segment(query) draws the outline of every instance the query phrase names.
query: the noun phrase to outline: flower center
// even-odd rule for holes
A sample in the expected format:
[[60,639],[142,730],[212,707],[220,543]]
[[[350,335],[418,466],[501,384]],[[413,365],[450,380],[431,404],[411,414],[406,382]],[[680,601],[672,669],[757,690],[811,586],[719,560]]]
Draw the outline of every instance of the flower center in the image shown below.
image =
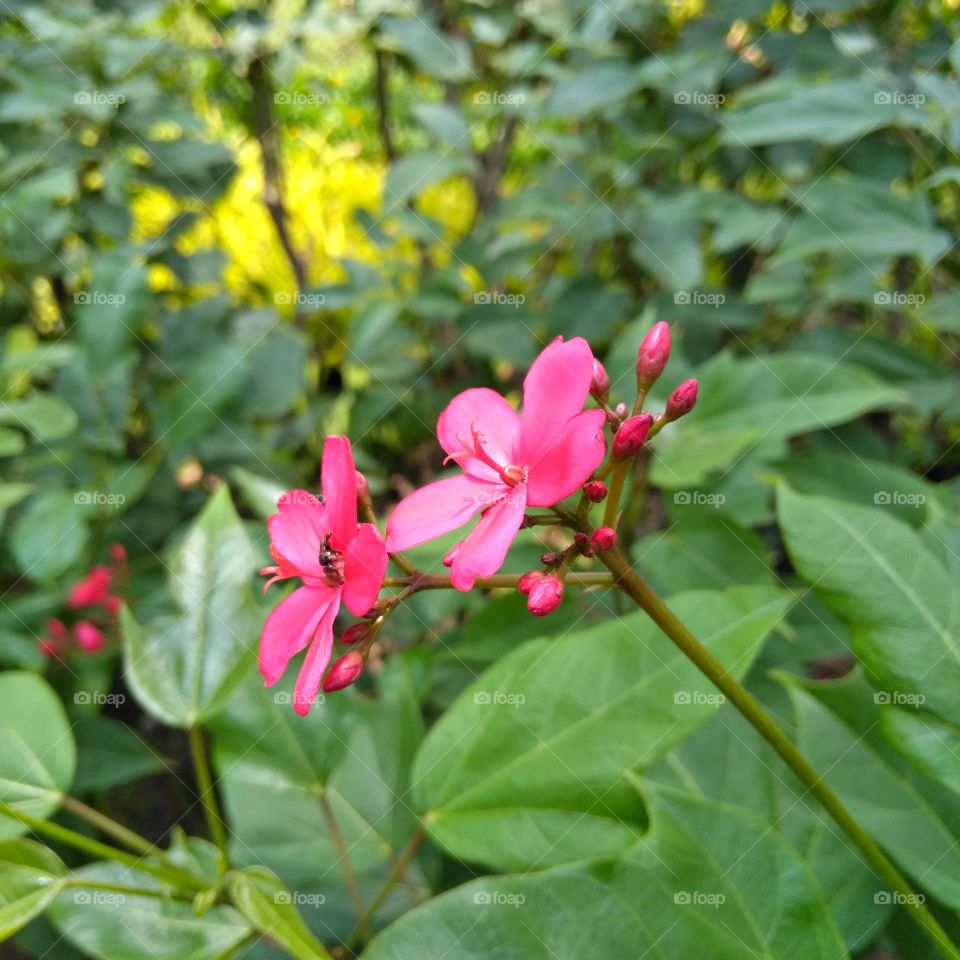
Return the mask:
[[485,449],[482,433],[478,430],[475,421],[471,424],[471,439],[470,443],[459,432],[456,436],[463,448],[461,452],[448,456],[445,461],[452,459],[458,462],[462,467],[461,458],[470,459],[475,459],[494,470],[506,485],[512,487],[526,480],[527,471],[525,467],[511,463],[504,465],[498,464]]

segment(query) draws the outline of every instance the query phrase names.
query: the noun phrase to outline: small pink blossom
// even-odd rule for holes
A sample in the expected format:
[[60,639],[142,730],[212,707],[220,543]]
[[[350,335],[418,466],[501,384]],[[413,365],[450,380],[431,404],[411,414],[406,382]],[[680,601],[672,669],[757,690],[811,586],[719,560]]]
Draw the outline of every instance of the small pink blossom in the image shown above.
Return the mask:
[[601,526],[593,531],[590,535],[589,541],[592,548],[597,551],[602,551],[610,549],[616,544],[617,538],[616,532],[610,526]]
[[636,454],[647,440],[653,421],[653,417],[647,413],[631,416],[622,423],[614,437],[613,448],[614,457],[619,460],[627,459]]
[[560,337],[543,350],[525,377],[523,407],[520,416],[498,393],[486,388],[469,389],[455,397],[438,419],[438,438],[448,457],[462,468],[463,474],[429,484],[402,500],[389,519],[386,547],[392,552],[416,546],[462,526],[479,512],[483,516],[459,546],[451,565],[451,581],[456,588],[469,591],[477,578],[489,576],[499,570],[522,521],[526,507],[549,507],[576,491],[602,461],[605,451],[603,410],[583,410],[594,375],[594,358],[586,341],[579,337],[564,343]]
[[562,601],[564,594],[564,583],[556,574],[546,574],[535,581],[528,592],[527,606],[530,613],[536,616],[545,616],[556,610]]
[[85,577],[70,590],[67,600],[67,606],[74,609],[84,608],[103,604],[108,596],[114,572],[106,565],[97,565],[92,568]]
[[638,349],[637,360],[637,371],[638,383],[641,389],[646,389],[659,378],[667,364],[669,358],[671,343],[669,327],[666,322],[660,321],[654,325],[645,337]]
[[324,445],[321,480],[323,503],[306,491],[294,490],[280,497],[279,512],[269,518],[270,551],[275,563],[260,572],[271,577],[264,589],[276,581],[299,576],[303,584],[280,603],[267,618],[260,640],[259,666],[268,687],[283,675],[292,657],[309,646],[297,679],[294,694],[294,708],[299,715],[306,715],[319,690],[322,676],[330,660],[334,637],[333,627],[341,602],[356,616],[364,616],[376,602],[387,566],[387,555],[382,537],[371,523],[358,524],[356,471],[349,441],[344,437],[327,437]]
[[365,663],[364,657],[356,651],[351,651],[334,663],[323,683],[324,692],[333,692],[344,688],[354,683],[364,669]]
[[673,421],[689,413],[696,405],[698,390],[698,381],[694,379],[689,379],[680,384],[671,394],[666,404],[665,417],[668,421]]
[[95,653],[102,649],[105,643],[104,635],[99,628],[89,621],[81,620],[74,625],[74,637],[78,647],[86,653]]

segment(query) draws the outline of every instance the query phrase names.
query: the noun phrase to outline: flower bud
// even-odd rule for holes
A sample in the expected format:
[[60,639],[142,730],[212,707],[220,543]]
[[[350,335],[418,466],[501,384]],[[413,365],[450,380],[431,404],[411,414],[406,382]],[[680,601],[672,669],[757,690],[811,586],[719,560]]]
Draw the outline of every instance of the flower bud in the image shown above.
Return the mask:
[[546,575],[541,571],[535,569],[524,574],[519,578],[518,585],[518,590],[521,594],[528,595],[535,583]]
[[448,568],[452,566],[462,546],[462,540],[449,550],[442,560],[442,564]]
[[564,595],[564,583],[559,577],[553,574],[548,574],[540,577],[533,585],[529,591],[527,604],[529,612],[536,616],[544,616],[553,612],[560,604]]
[[100,650],[104,645],[104,637],[102,633],[95,625],[90,622],[85,620],[81,620],[75,625],[74,632],[74,636],[78,646],[86,653],[94,653]]
[[611,384],[609,377],[602,364],[599,360],[594,359],[593,364],[593,374],[590,389],[591,394],[599,403],[605,403],[608,397]]
[[107,612],[113,615],[117,614],[123,603],[122,597],[110,595],[104,600],[104,607]]
[[328,693],[342,689],[354,683],[363,671],[365,664],[364,658],[358,651],[351,651],[334,663],[323,682],[323,690]]
[[560,557],[554,552],[547,551],[540,555],[540,562],[546,565],[551,565],[556,563]]
[[121,565],[125,563],[127,559],[127,553],[125,547],[120,542],[116,542],[110,545],[110,556],[113,562],[119,565]]
[[45,626],[46,630],[54,641],[62,641],[66,640],[68,636],[68,632],[67,628],[61,620],[56,618],[51,618],[46,621]]
[[670,351],[670,334],[668,324],[663,320],[654,325],[645,337],[638,349],[637,362],[637,370],[638,386],[641,391],[645,391],[659,378],[667,363]]
[[583,487],[583,492],[587,500],[594,503],[602,502],[607,497],[607,487],[605,482],[598,480],[587,482]]
[[340,636],[340,641],[345,644],[353,644],[361,640],[366,635],[370,628],[370,624],[361,622],[352,625]]
[[370,500],[370,492],[367,480],[359,470],[355,470],[355,475],[356,491],[359,502],[366,502]]
[[608,550],[614,546],[617,540],[616,532],[610,527],[606,526],[602,526],[593,531],[590,536],[590,543],[593,548],[598,551]]
[[691,411],[696,404],[698,391],[698,381],[694,379],[689,379],[680,384],[671,394],[666,404],[665,419],[671,421],[678,419]]
[[648,436],[653,420],[652,415],[644,413],[632,416],[623,422],[615,435],[613,443],[613,454],[616,459],[624,460],[636,454],[642,447]]

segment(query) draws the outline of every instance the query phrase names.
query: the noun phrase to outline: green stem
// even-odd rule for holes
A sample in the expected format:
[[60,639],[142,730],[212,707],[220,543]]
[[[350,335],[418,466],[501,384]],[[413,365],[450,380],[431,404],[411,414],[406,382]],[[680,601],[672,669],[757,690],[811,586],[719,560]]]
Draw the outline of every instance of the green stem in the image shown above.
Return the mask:
[[166,900],[173,899],[185,902],[192,903],[194,898],[190,894],[174,893],[164,890],[148,889],[119,884],[88,880],[82,877],[72,876],[66,882],[65,887],[70,888],[96,890],[121,894],[130,896],[145,897]]
[[349,895],[358,919],[358,929],[363,933],[367,933],[366,919],[367,915],[359,885],[350,860],[348,850],[331,805],[325,793],[321,793],[318,798],[320,807],[334,846]]
[[0,815],[6,816],[27,826],[34,832],[78,849],[98,859],[111,860],[153,876],[175,886],[196,891],[206,890],[206,883],[181,868],[157,865],[52,822],[31,816],[0,800]]
[[699,641],[630,565],[617,548],[599,553],[601,560],[616,578],[618,586],[640,606],[686,656],[715,684],[787,764],[860,850],[881,879],[904,897],[904,905],[935,943],[944,958],[960,960],[960,953],[934,916],[915,895],[909,883],[869,834],[862,828],[822,778],[758,702]]
[[613,528],[617,527],[617,517],[625,480],[631,461],[625,460],[615,462],[608,492],[604,514],[604,525]]
[[402,878],[407,868],[417,851],[424,837],[424,826],[419,825],[404,849],[394,862],[393,867],[382,888],[361,917],[354,931],[349,935],[344,944],[348,950],[352,948],[365,931],[369,929],[370,922],[393,888]]
[[222,869],[226,869],[228,862],[226,832],[223,819],[220,814],[217,802],[201,728],[195,725],[189,728],[189,739],[198,791],[203,805],[209,832],[213,841],[220,851],[220,863]]
[[[413,577],[385,577],[383,586],[411,588],[411,592],[433,589],[453,589],[449,575],[420,574]],[[567,575],[566,580],[568,584],[588,587],[593,586],[612,587],[616,579],[607,572],[572,572]],[[507,574],[498,574],[487,578],[477,579],[474,586],[478,589],[507,588],[516,588],[521,575]]]

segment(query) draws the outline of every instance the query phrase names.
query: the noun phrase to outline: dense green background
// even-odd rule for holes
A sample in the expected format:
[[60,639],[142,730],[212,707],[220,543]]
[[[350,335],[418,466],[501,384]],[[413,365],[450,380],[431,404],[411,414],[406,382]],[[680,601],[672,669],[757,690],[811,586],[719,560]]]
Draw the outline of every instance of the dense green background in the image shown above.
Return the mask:
[[[328,827],[332,811],[368,906],[422,818],[429,838],[376,914],[368,958],[663,956],[928,959],[932,949],[857,854],[747,726],[639,612],[600,592],[571,596],[550,620],[532,621],[519,597],[423,593],[396,615],[363,680],[301,719],[256,677],[255,644],[266,609],[253,573],[269,561],[263,520],[284,488],[316,485],[323,436],[348,433],[381,511],[441,469],[432,425],[448,398],[467,385],[490,384],[517,401],[524,367],[553,336],[586,336],[611,373],[616,398],[631,399],[635,347],[656,319],[671,322],[674,356],[653,403],[687,375],[701,379],[697,411],[657,441],[635,475],[623,536],[641,572],[778,718],[953,934],[960,934],[960,593],[960,391],[956,232],[960,217],[960,46],[955,3],[587,2],[185,2],[51,0],[0,7],[0,664],[0,800],[95,836],[60,800],[66,791],[140,831],[216,888],[202,910],[166,896],[163,882],[55,844],[49,852],[0,822],[0,934],[22,928],[7,957],[314,958],[347,939],[357,920]],[[37,650],[49,616],[63,616],[66,591],[118,541],[129,553],[128,605],[102,654],[49,662]],[[186,745],[191,726],[208,737],[236,872],[220,887]],[[90,900],[76,878],[157,889],[162,896]],[[528,531],[508,559],[509,570],[528,570],[542,548]],[[417,550],[418,563],[435,570],[448,543]]]

